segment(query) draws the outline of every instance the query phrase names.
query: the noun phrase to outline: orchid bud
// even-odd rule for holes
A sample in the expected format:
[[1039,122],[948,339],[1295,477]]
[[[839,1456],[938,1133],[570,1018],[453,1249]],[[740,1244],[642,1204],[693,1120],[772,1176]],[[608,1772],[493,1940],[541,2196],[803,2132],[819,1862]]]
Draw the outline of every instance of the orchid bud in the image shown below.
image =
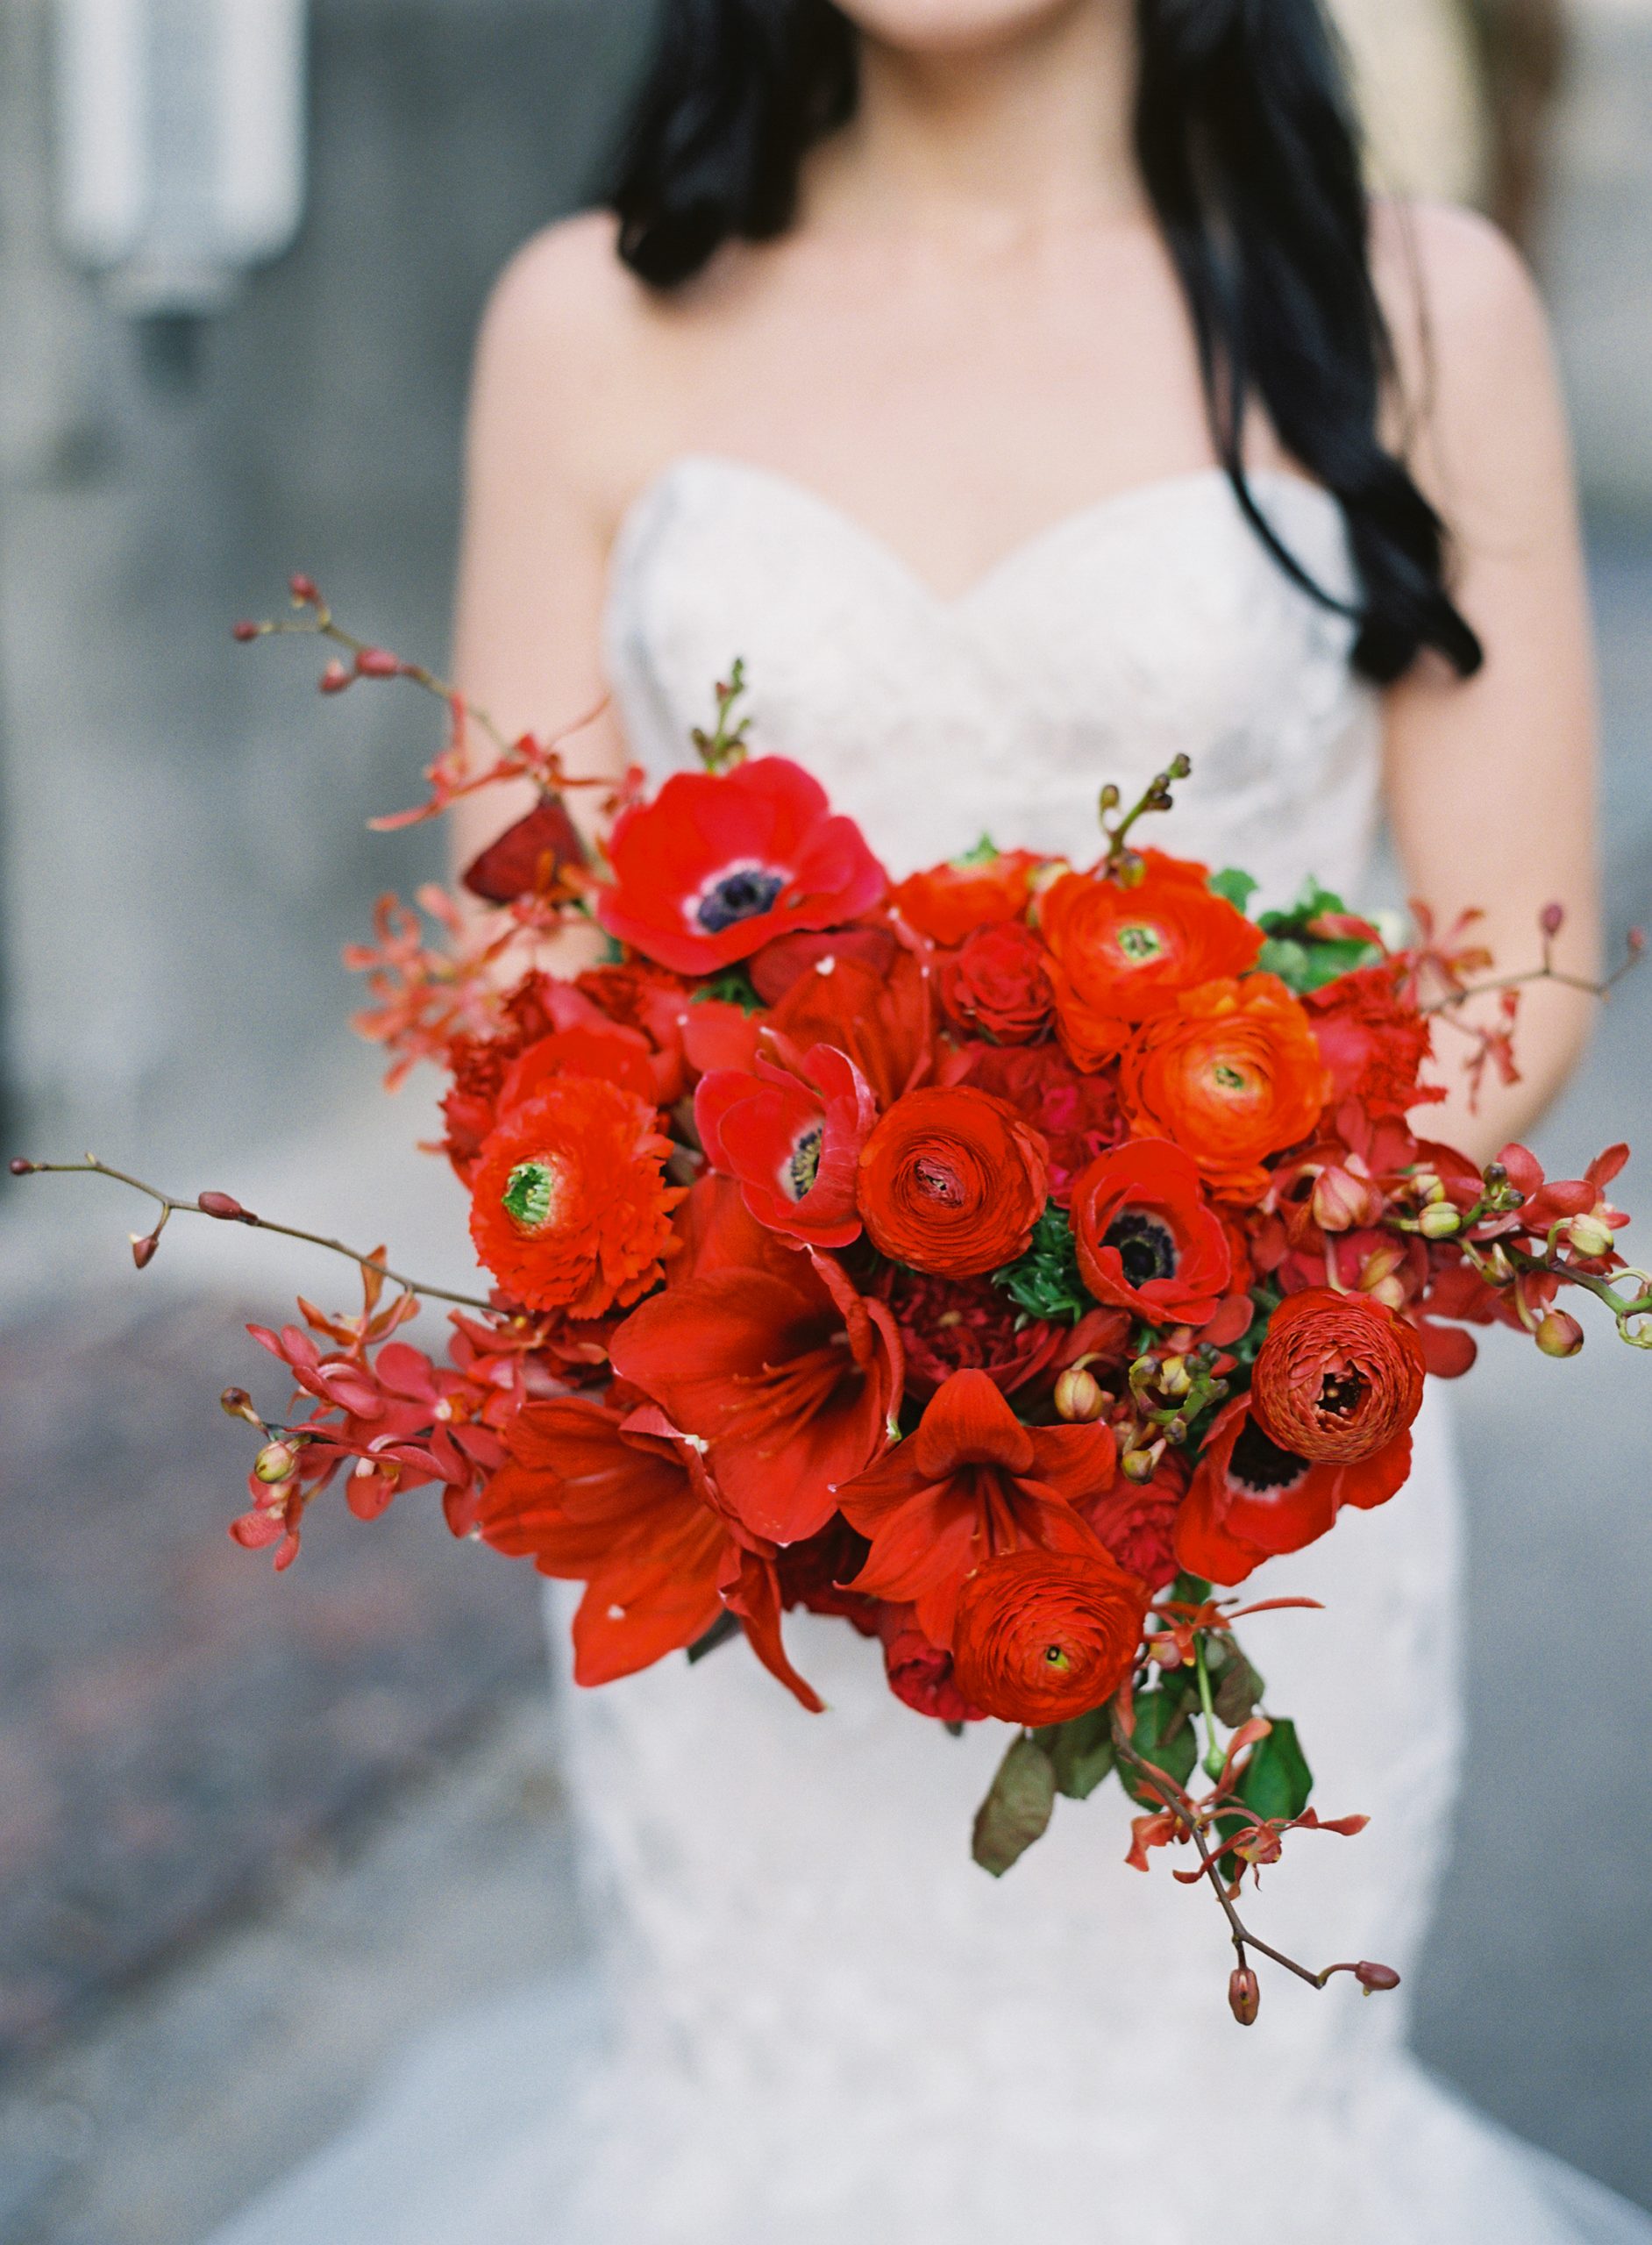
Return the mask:
[[317,605],[319,601],[318,588],[312,579],[303,573],[295,573],[289,578],[288,584],[290,595],[295,606]]
[[1391,1967],[1377,1963],[1364,1961],[1356,1965],[1354,1975],[1366,1993],[1393,1992],[1401,1985],[1401,1976]]
[[222,1221],[256,1222],[239,1201],[230,1195],[214,1191],[205,1191],[197,1195],[197,1205],[203,1214]]
[[1582,1351],[1585,1341],[1584,1331],[1578,1321],[1567,1313],[1552,1308],[1543,1318],[1536,1329],[1535,1338],[1540,1351],[1551,1358],[1563,1360],[1573,1358]]
[[1173,1399],[1179,1399],[1187,1395],[1193,1387],[1193,1377],[1186,1356],[1175,1355],[1165,1359],[1159,1371],[1157,1384],[1163,1394]]
[[1362,1292],[1373,1293],[1381,1283],[1397,1275],[1406,1260],[1406,1250],[1397,1242],[1391,1239],[1374,1249],[1365,1258],[1361,1267],[1359,1284]]
[[1133,1449],[1126,1453],[1121,1462],[1121,1469],[1127,1479],[1138,1486],[1143,1486],[1151,1481],[1163,1458],[1166,1445],[1161,1439],[1147,1449]]
[[1421,1171],[1413,1175],[1411,1180],[1413,1189],[1419,1202],[1423,1204],[1436,1203],[1447,1198],[1445,1184],[1435,1172]]
[[257,1479],[267,1485],[279,1484],[291,1479],[297,1467],[299,1452],[291,1443],[273,1439],[259,1452],[253,1469]]
[[1094,1378],[1086,1369],[1076,1368],[1062,1372],[1055,1386],[1054,1402],[1057,1415],[1066,1422],[1089,1425],[1104,1415],[1107,1399]]
[[336,658],[325,664],[318,683],[320,691],[325,695],[336,694],[345,689],[352,683],[354,674]]
[[11,1158],[9,1164],[10,1173],[15,1177],[22,1177],[33,1173],[36,1166],[32,1161],[25,1158],[18,1156]]
[[1228,1994],[1230,2008],[1236,2021],[1243,2027],[1255,2025],[1259,2013],[1261,1991],[1258,1978],[1250,1968],[1237,1968],[1230,1977]]
[[153,1258],[160,1244],[159,1232],[147,1235],[129,1235],[134,1265],[140,1271],[146,1268]]
[[1362,1289],[1368,1299],[1393,1312],[1403,1311],[1406,1301],[1406,1293],[1403,1282],[1396,1277],[1391,1276],[1381,1280],[1374,1286]]
[[400,675],[402,665],[398,658],[385,650],[370,647],[359,651],[354,659],[357,675],[381,679]]
[[223,1391],[219,1399],[221,1409],[231,1417],[241,1419],[262,1431],[263,1424],[253,1408],[250,1395],[242,1388],[231,1386]]
[[260,629],[257,623],[248,620],[237,621],[231,629],[232,640],[241,644],[250,643],[260,637]]
[[1462,1218],[1457,1209],[1448,1201],[1442,1200],[1424,1208],[1419,1220],[1419,1228],[1423,1237],[1433,1242],[1453,1238],[1462,1229]]
[[1338,1165],[1322,1171],[1315,1182],[1311,1202],[1313,1216],[1322,1230],[1335,1232],[1351,1230],[1373,1222],[1380,1211],[1378,1198],[1371,1184]]
[[1540,917],[1540,925],[1544,937],[1552,940],[1560,933],[1565,920],[1565,907],[1558,902],[1550,902],[1543,909]]
[[1637,926],[1628,930],[1627,940],[1627,950],[1632,959],[1638,959],[1644,954],[1647,945],[1647,934],[1643,928]]
[[1611,1228],[1594,1214],[1583,1214],[1572,1219],[1566,1230],[1570,1245],[1581,1255],[1591,1259],[1611,1254],[1613,1244],[1613,1237]]

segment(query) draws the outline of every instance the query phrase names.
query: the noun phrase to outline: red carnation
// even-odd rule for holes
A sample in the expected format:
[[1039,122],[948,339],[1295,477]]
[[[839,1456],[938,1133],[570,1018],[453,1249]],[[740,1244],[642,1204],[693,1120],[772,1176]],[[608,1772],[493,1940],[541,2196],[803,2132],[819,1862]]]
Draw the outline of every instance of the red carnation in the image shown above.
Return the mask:
[[1176,1555],[1182,1567],[1216,1584],[1231,1586],[1243,1581],[1268,1557],[1301,1550],[1328,1533],[1342,1505],[1371,1509],[1390,1499],[1403,1485],[1410,1471],[1411,1441],[1408,1431],[1400,1432],[1382,1450],[1354,1464],[1314,1463],[1275,1443],[1257,1422],[1243,1395],[1227,1406],[1213,1428],[1176,1526]]
[[1112,1075],[1079,1072],[1057,1044],[1018,1047],[974,1046],[970,1055],[967,1081],[1015,1107],[1043,1137],[1048,1149],[1050,1197],[1058,1206],[1068,1207],[1076,1179],[1102,1153],[1119,1144],[1126,1131]]
[[747,1208],[761,1222],[787,1237],[823,1248],[844,1247],[858,1238],[862,1229],[856,1200],[858,1154],[877,1118],[876,1103],[863,1075],[842,1052],[823,1044],[801,1057],[785,1039],[774,1039],[774,1049],[787,1066],[759,1057],[753,1074],[723,1069],[703,1077],[695,1096],[695,1121],[701,1143],[713,1167],[740,1180]]
[[1023,1550],[988,1559],[965,1586],[958,1606],[954,1653],[957,1686],[966,1697],[999,1720],[1034,1727],[1062,1723],[1100,1707],[1119,1689],[1135,1664],[1144,1625],[1147,1599],[1143,1586],[1105,1553],[1079,1554]]
[[1289,1296],[1274,1313],[1256,1363],[1251,1395],[1253,1415],[1271,1441],[1314,1461],[1353,1462],[1385,1449],[1413,1423],[1421,1405],[1425,1372],[1423,1348],[1413,1327],[1364,1294],[1342,1294],[1322,1286]]
[[1399,1117],[1421,1103],[1445,1098],[1443,1087],[1418,1087],[1419,1072],[1433,1053],[1429,1020],[1398,996],[1392,965],[1378,964],[1342,975],[1304,999],[1321,1056],[1331,1078],[1333,1105],[1354,1101],[1369,1116]]
[[825,793],[810,775],[786,759],[767,758],[748,762],[724,774],[677,773],[667,780],[652,802],[632,805],[616,821],[609,847],[614,882],[599,894],[597,916],[609,933],[680,973],[709,974],[750,955],[794,929],[822,929],[868,912],[886,892],[887,878],[852,820],[831,814]]
[[1176,1452],[1167,1452],[1149,1483],[1139,1485],[1121,1478],[1109,1491],[1080,1508],[1107,1550],[1127,1572],[1141,1579],[1155,1595],[1172,1583],[1178,1570],[1175,1547],[1176,1524],[1187,1492],[1188,1472]]
[[967,857],[915,873],[895,888],[890,902],[914,930],[946,947],[960,944],[977,929],[1019,919],[1027,909],[1032,877],[1043,860],[1028,851],[1000,852],[986,841]]
[[986,1558],[1023,1547],[1101,1557],[1103,1548],[1075,1507],[1111,1486],[1115,1471],[1114,1437],[1106,1425],[1042,1427],[1022,1425],[986,1373],[966,1370],[947,1380],[928,1406],[917,1430],[837,1493],[844,1514],[871,1543],[871,1554],[853,1586],[871,1596],[915,1606],[917,1623],[934,1644],[951,1649],[957,1600],[966,1579]]
[[1084,1282],[1097,1300],[1129,1311],[1152,1324],[1202,1326],[1234,1286],[1234,1262],[1227,1229],[1204,1195],[1196,1165],[1180,1149],[1157,1138],[1134,1141],[1098,1159],[1074,1187],[1071,1211],[1074,1243]]
[[965,1032],[986,1035],[1001,1045],[1028,1044],[1044,1030],[1052,1016],[1053,997],[1043,944],[1023,923],[1015,921],[975,930],[958,951],[942,960],[937,974],[942,1002],[950,1017]]
[[1016,1393],[1050,1368],[1061,1351],[1069,1329],[1028,1316],[986,1276],[961,1280],[939,1278],[897,1265],[887,1269],[882,1286],[901,1335],[906,1355],[908,1393],[924,1401],[957,1371],[982,1370],[1006,1395]]
[[859,1199],[867,1231],[881,1252],[915,1269],[963,1279],[992,1271],[1023,1253],[1048,1197],[1043,1143],[1005,1103],[974,1089],[937,1087],[914,1092],[894,1102],[860,1152]]

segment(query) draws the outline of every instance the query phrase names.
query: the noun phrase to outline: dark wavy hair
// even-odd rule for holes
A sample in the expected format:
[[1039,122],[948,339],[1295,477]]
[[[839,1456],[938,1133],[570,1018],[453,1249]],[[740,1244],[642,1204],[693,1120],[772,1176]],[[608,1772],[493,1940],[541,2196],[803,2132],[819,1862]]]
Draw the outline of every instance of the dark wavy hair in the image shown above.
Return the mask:
[[[1382,394],[1394,370],[1391,340],[1372,281],[1360,146],[1337,45],[1317,0],[1136,0],[1140,56],[1134,134],[1142,175],[1188,301],[1215,447],[1249,521],[1283,568],[1319,602],[1356,617],[1356,666],[1382,684],[1401,677],[1424,647],[1437,651],[1463,676],[1480,667],[1483,649],[1446,588],[1444,526],[1401,461],[1378,436]],[[854,112],[858,94],[858,33],[830,0],[666,0],[653,60],[623,148],[611,195],[624,261],[650,286],[668,290],[697,274],[727,240],[774,239],[793,223],[805,154]],[[1286,451],[1336,497],[1345,515],[1363,596],[1352,612],[1314,581],[1280,541],[1252,496],[1243,460],[1246,406],[1259,398]]]

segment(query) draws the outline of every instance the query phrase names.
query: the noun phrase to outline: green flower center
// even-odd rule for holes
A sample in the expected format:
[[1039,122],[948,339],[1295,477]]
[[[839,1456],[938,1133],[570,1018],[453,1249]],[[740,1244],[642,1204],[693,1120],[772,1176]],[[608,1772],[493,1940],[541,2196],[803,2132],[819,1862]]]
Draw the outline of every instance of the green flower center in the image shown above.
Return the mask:
[[566,1178],[560,1165],[542,1157],[520,1163],[511,1172],[502,1197],[502,1207],[514,1223],[524,1232],[540,1232],[553,1222],[563,1197]]
[[1160,931],[1150,925],[1143,923],[1131,923],[1118,930],[1116,940],[1119,950],[1131,963],[1143,963],[1162,955],[1166,949]]
[[1242,1072],[1228,1064],[1218,1062],[1214,1070],[1214,1080],[1224,1091],[1242,1092],[1248,1088],[1247,1080]]
[[1047,1664],[1065,1674],[1071,1669],[1071,1661],[1065,1650],[1060,1646],[1052,1645],[1046,1649],[1044,1658]]

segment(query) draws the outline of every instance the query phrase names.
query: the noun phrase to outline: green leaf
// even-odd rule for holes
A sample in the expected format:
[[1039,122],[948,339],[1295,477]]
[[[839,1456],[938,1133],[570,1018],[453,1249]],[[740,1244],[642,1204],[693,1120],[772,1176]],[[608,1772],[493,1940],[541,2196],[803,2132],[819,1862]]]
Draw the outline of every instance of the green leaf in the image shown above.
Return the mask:
[[735,1005],[749,1016],[762,1010],[763,1002],[751,982],[747,969],[741,965],[726,969],[704,983],[691,994],[691,1003],[719,1002]]
[[1210,875],[1207,883],[1209,890],[1231,903],[1242,913],[1245,912],[1259,885],[1255,878],[1237,867],[1227,867]]
[[1026,1253],[1016,1261],[994,1273],[993,1279],[1028,1315],[1043,1320],[1076,1322],[1093,1305],[1080,1277],[1067,1214],[1051,1202],[1039,1220]]
[[[1180,1693],[1161,1689],[1137,1695],[1135,1704],[1135,1721],[1131,1741],[1136,1753],[1183,1786],[1191,1774],[1198,1754],[1195,1734]],[[1126,1764],[1121,1768],[1121,1780],[1133,1798],[1144,1807],[1157,1808],[1165,1804],[1143,1778]]]
[[1315,878],[1309,876],[1292,905],[1286,909],[1268,912],[1259,916],[1258,923],[1264,934],[1271,936],[1306,935],[1314,922],[1328,915],[1345,916],[1349,908],[1339,894],[1323,887]]
[[1258,1817],[1265,1821],[1291,1820],[1303,1814],[1311,1799],[1314,1781],[1292,1721],[1272,1717],[1272,1730],[1251,1752],[1245,1772],[1237,1789],[1237,1798]]
[[1034,1736],[1051,1759],[1057,1790],[1064,1797],[1084,1801],[1102,1784],[1114,1765],[1115,1757],[1112,1740],[1110,1707],[1105,1707],[1067,1722],[1039,1730]]
[[1207,1663],[1213,1684],[1213,1702],[1218,1719],[1229,1731],[1236,1730],[1250,1719],[1266,1690],[1264,1679],[1232,1638],[1214,1637],[1207,1641]]
[[1057,1796],[1056,1771],[1050,1754],[1034,1737],[1022,1734],[1012,1743],[974,1821],[972,1851],[974,1861],[996,1878],[1001,1878],[1045,1832],[1050,1821]]

